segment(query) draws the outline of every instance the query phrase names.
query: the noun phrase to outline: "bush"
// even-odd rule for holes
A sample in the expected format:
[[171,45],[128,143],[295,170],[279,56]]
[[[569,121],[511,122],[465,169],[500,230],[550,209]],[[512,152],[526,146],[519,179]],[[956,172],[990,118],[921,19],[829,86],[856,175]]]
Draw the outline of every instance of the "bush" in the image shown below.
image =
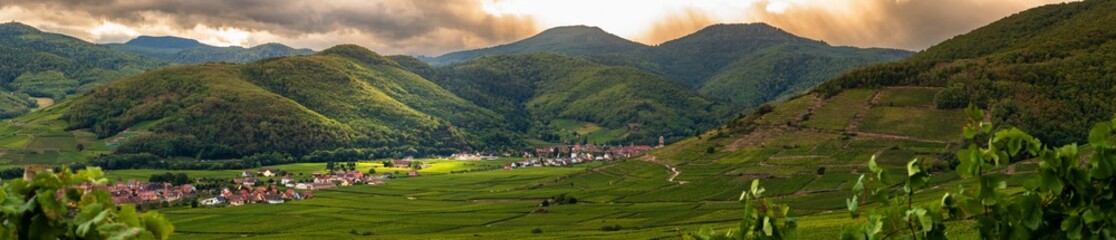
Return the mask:
[[618,231],[622,230],[622,228],[621,226],[617,224],[618,225],[613,225],[611,226],[607,225],[600,228],[601,231]]
[[532,234],[539,234],[543,233],[543,230],[539,229],[541,228],[536,228],[531,231]]

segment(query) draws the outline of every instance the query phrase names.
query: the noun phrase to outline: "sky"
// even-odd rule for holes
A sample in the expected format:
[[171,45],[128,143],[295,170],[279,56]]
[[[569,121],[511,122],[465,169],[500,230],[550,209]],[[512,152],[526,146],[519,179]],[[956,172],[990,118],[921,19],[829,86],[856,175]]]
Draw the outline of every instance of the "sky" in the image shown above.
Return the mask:
[[504,44],[528,37],[551,27],[574,25],[597,26],[616,35],[649,45],[654,45],[689,34],[715,23],[741,23],[764,22],[800,36],[825,41],[832,45],[920,50],[1020,11],[1066,0],[553,0],[239,0],[217,1],[180,0],[1,0],[0,5],[0,21],[17,21],[51,32],[56,32],[99,43],[123,42],[141,35],[187,37],[212,45],[249,47],[270,42],[276,42],[299,48],[324,49],[337,44],[357,44],[383,54],[402,54],[435,56],[454,51]]

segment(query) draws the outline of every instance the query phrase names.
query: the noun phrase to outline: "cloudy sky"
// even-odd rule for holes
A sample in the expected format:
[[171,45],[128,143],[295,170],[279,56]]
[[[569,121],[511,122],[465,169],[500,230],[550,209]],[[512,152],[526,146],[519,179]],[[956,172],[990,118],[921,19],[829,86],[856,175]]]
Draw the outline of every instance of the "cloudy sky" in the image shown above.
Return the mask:
[[683,36],[714,23],[766,22],[798,35],[838,45],[897,48],[919,50],[1025,9],[1066,0],[683,0],[337,0],[239,0],[217,1],[182,0],[1,0],[0,5],[0,21],[19,21],[47,31],[58,32],[99,43],[122,42],[140,35],[169,35],[193,38],[209,44],[223,46],[251,46],[271,42],[320,50],[340,43],[355,43],[385,54],[439,55],[450,51],[491,46],[521,39],[551,27],[567,25],[585,25],[596,26],[625,38],[652,45]]

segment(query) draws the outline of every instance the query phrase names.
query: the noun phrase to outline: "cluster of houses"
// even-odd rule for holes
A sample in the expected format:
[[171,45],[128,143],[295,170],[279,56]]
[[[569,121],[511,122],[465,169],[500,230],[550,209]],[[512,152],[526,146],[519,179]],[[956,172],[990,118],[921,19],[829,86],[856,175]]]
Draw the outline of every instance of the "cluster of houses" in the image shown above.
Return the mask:
[[[586,145],[576,144],[574,145],[564,145],[554,146],[536,147],[535,152],[536,156],[557,156],[561,158],[568,156],[571,158],[583,158],[588,157],[593,158],[588,160],[609,160],[629,157],[637,155],[654,149],[655,147],[643,145],[615,146],[609,147],[603,147],[591,144]],[[660,147],[663,145],[662,140],[660,140]]]
[[[190,184],[186,184],[175,186],[169,183],[149,182],[141,182],[134,180],[129,180],[125,182],[122,181],[112,185],[104,186],[105,190],[110,193],[115,204],[139,204],[155,202],[173,202],[185,199],[196,197],[197,193],[197,189]],[[95,185],[83,184],[78,187],[85,190],[89,190],[96,187]]]
[[[273,177],[279,175],[281,171],[277,169],[264,167],[258,171],[252,170],[245,170],[239,178],[232,179],[237,190],[226,188],[222,189],[221,194],[212,198],[202,200],[201,203],[205,205],[212,205],[227,204],[231,206],[237,206],[245,204],[258,203],[278,204],[293,200],[299,200],[312,197],[311,190],[315,190],[360,184],[383,185],[384,180],[392,176],[387,174],[381,175],[372,175],[357,171],[349,171],[339,170],[326,173],[311,173],[311,181],[297,182],[292,175],[286,174],[277,182],[272,182],[265,187],[256,185],[265,185],[255,176]],[[286,190],[280,191],[276,186],[285,186]],[[304,190],[300,192],[295,190]]]
[[298,189],[314,189],[329,188],[339,186],[349,186],[359,184],[380,185],[384,185],[384,180],[391,176],[387,174],[377,175],[367,174],[357,171],[350,171],[338,170],[327,174],[313,173],[312,176],[312,182],[308,183],[298,183],[290,182],[288,176],[285,176],[283,182],[286,186]]
[[298,192],[289,188],[284,191],[280,191],[274,185],[266,187],[257,187],[253,189],[249,188],[242,188],[237,191],[233,191],[228,188],[223,188],[220,194],[212,198],[202,200],[200,204],[211,205],[227,204],[231,206],[238,206],[246,204],[256,203],[280,204],[290,200],[297,200],[311,198],[313,193],[309,191]]
[[[528,153],[523,154],[527,159],[505,165],[504,169],[508,170],[516,168],[527,167],[556,166],[564,166],[581,163],[595,161],[607,161],[634,156],[654,149],[654,147],[643,145],[615,146],[616,147],[602,147],[590,144],[586,145],[577,144],[573,145],[566,145],[539,147],[535,148],[535,156],[540,156],[537,158]],[[663,140],[660,137],[660,148],[663,144]]]

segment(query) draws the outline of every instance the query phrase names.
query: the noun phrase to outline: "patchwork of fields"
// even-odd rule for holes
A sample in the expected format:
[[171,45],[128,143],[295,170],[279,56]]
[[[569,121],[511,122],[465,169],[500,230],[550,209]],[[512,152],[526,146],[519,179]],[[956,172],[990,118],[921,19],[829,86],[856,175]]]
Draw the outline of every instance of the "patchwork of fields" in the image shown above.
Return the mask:
[[[238,207],[160,209],[176,224],[176,239],[481,239],[559,238],[564,239],[673,239],[704,226],[726,229],[733,227],[740,218],[740,204],[733,199],[721,200],[721,191],[737,195],[742,187],[712,184],[697,185],[670,183],[665,180],[670,174],[659,164],[630,160],[601,166],[547,167],[414,177],[392,180],[382,186],[363,185],[316,191],[315,198],[276,205],[257,204]],[[775,201],[790,204],[802,225],[800,233],[806,239],[835,237],[841,226],[854,223],[842,209],[846,193],[842,191],[806,195],[794,194],[776,196]],[[798,192],[807,189],[787,182],[764,181],[764,186],[775,192]],[[564,193],[579,200],[576,204],[540,206],[541,201]],[[951,222],[950,236],[972,236],[967,222]],[[920,194],[920,202],[934,202],[944,190],[932,189]],[[621,231],[602,231],[603,226],[621,226]],[[821,176],[808,184],[833,182]]]
[[[315,198],[276,205],[259,204],[234,207],[160,209],[176,224],[176,239],[494,239],[498,238],[613,239],[673,239],[707,225],[721,230],[735,227],[742,211],[737,199],[751,179],[760,179],[768,197],[789,205],[799,220],[801,238],[835,238],[842,226],[854,223],[843,209],[848,190],[860,174],[868,172],[866,162],[875,154],[879,163],[897,178],[904,174],[906,161],[920,157],[929,169],[938,169],[931,181],[934,187],[916,195],[920,202],[935,202],[946,189],[969,185],[948,170],[947,162],[959,144],[962,115],[958,110],[936,110],[933,97],[940,89],[924,88],[853,89],[826,100],[810,94],[789,100],[761,116],[755,116],[657,150],[636,159],[569,166],[499,170],[502,165],[518,159],[486,161],[421,160],[429,165],[418,172],[423,176],[395,179],[382,186],[355,186],[315,191]],[[119,135],[100,139],[85,131],[67,131],[57,123],[26,124],[53,114],[50,108],[15,119],[0,130],[6,136],[0,144],[0,165],[59,164],[82,161],[96,154],[111,151],[116,143],[145,133],[146,123]],[[241,170],[177,171],[143,169],[107,171],[108,179],[145,179],[154,174],[184,172],[191,177],[224,178],[238,176]],[[596,141],[607,141],[620,133],[588,123],[573,121],[554,121],[552,127]],[[324,169],[325,163],[298,163],[272,166],[296,174],[307,175]],[[387,168],[374,160],[357,163],[358,171],[407,173],[405,168]],[[949,235],[963,238],[974,234],[968,222],[949,222]],[[540,206],[543,200],[562,195],[578,199],[576,204]],[[1034,170],[1032,164],[1022,163],[1014,175]],[[1021,178],[1008,178],[1011,187],[1018,186]]]

